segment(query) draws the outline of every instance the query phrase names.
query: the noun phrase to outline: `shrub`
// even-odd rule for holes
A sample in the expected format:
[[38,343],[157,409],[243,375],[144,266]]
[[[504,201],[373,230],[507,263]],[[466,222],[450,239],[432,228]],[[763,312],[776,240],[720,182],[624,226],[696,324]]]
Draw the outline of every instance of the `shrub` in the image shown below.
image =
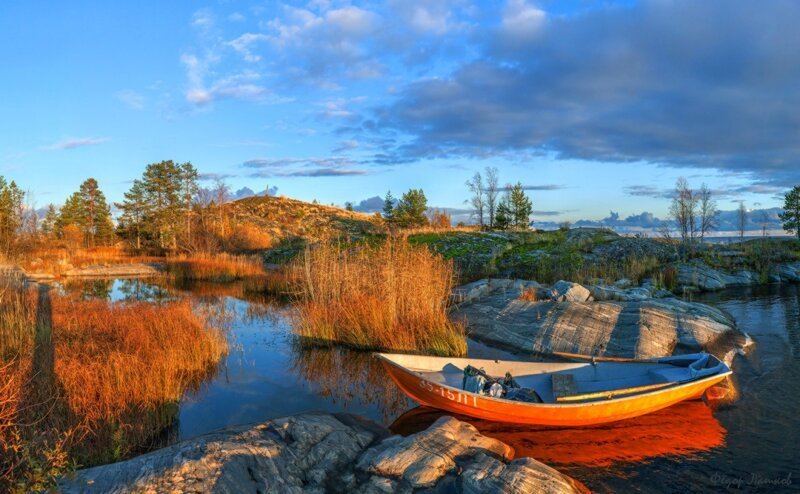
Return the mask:
[[423,246],[416,247],[401,239],[387,241],[375,247],[346,244],[329,244],[307,249],[302,257],[292,265],[298,299],[295,332],[302,342],[327,345],[338,343],[362,349],[379,349],[395,351],[418,351],[444,355],[463,355],[467,352],[463,326],[448,320],[446,306],[452,288],[454,273],[452,263],[433,253]]
[[235,226],[229,240],[232,248],[238,251],[251,251],[264,250],[273,247],[274,243],[272,236],[262,229],[249,223],[246,223]]

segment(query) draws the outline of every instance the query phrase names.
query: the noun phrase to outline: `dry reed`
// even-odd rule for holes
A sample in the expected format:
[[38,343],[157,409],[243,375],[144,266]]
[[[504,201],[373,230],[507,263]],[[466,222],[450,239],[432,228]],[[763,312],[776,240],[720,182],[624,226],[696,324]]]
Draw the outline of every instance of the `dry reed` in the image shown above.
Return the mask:
[[454,275],[452,263],[431,252],[425,247],[415,247],[402,240],[389,240],[376,247],[345,244],[328,244],[308,249],[292,266],[292,277],[296,282],[298,301],[294,331],[304,342],[327,345],[338,343],[360,349],[380,349],[394,351],[427,352],[440,355],[465,355],[466,343],[463,326],[448,320],[446,306],[453,285]]
[[192,256],[180,256],[168,258],[166,265],[167,273],[176,280],[203,280],[221,282],[226,282],[258,276],[262,276],[266,274],[262,260],[257,256],[252,256],[221,254],[212,255],[208,254],[201,254]]
[[20,282],[13,284],[7,282],[0,289],[0,408],[0,491],[44,490],[73,461],[88,465],[117,460],[148,447],[156,436],[174,421],[178,401],[187,390],[197,386],[213,370],[227,350],[225,334],[212,323],[212,316],[184,299],[157,304],[145,302],[116,303],[99,300],[85,300],[42,287],[34,291]]

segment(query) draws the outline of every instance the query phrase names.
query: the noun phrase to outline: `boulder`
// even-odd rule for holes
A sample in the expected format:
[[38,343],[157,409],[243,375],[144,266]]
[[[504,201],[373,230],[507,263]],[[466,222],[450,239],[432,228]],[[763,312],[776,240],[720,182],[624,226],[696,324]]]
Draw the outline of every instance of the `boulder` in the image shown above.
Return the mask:
[[722,358],[732,350],[744,346],[745,336],[736,329],[734,321],[718,309],[702,304],[683,301],[674,297],[642,300],[590,302],[528,302],[506,294],[497,293],[473,304],[462,306],[451,312],[452,319],[466,322],[471,337],[493,345],[511,349],[524,354],[562,352],[632,358],[648,358],[706,350]]
[[581,285],[576,283],[560,280],[553,285],[551,292],[550,298],[555,301],[560,302],[584,302],[590,299],[591,294],[589,290]]
[[777,267],[775,271],[780,281],[789,282],[800,282],[800,262],[796,262],[794,263],[790,263],[782,264]]
[[308,413],[249,425],[225,428],[127,461],[81,470],[60,483],[57,491],[67,493],[149,493],[164,492],[297,493],[354,492],[379,493],[412,492],[416,489],[428,488],[447,492],[537,492],[570,493],[586,491],[581,484],[535,460],[527,458],[509,461],[514,451],[502,442],[481,435],[473,426],[450,417],[442,417],[427,429],[407,437],[393,436],[376,424],[348,414]]
[[482,279],[454,288],[451,293],[451,298],[453,302],[457,304],[470,303],[477,301],[498,291],[513,291],[518,294],[526,290],[537,290],[541,288],[540,284],[534,281],[498,278],[496,279]]

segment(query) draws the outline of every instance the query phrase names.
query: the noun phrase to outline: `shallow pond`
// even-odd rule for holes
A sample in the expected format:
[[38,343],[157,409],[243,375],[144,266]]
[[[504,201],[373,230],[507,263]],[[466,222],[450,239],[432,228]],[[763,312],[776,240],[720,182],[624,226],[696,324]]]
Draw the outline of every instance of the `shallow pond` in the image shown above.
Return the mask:
[[[532,427],[472,421],[482,432],[511,444],[519,456],[533,456],[582,481],[595,492],[775,491],[796,489],[800,482],[800,289],[785,284],[704,295],[701,301],[718,306],[734,316],[740,328],[755,338],[757,344],[747,357],[737,357],[734,368],[739,398],[734,404],[712,410],[700,401],[684,403],[651,415],[604,426],[571,429]],[[78,283],[67,288],[96,298],[149,300],[188,296],[223,309],[229,324],[230,352],[214,377],[182,401],[172,440],[189,438],[224,426],[245,423],[312,410],[361,414],[390,427],[395,433],[406,434],[422,430],[442,414],[438,411],[416,406],[397,389],[369,353],[337,349],[301,349],[295,345],[290,332],[290,307],[247,291],[238,285],[195,285],[181,289],[164,288],[138,281]],[[514,359],[514,355],[470,341],[469,352],[473,357]]]

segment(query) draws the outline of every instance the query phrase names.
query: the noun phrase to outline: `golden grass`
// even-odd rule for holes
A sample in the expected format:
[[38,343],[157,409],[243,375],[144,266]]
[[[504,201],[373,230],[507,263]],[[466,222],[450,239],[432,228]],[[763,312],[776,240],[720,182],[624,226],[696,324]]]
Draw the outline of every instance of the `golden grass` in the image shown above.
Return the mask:
[[131,255],[124,249],[117,247],[104,247],[69,249],[63,247],[42,245],[28,251],[21,255],[18,260],[20,267],[31,273],[46,273],[55,276],[60,276],[65,272],[73,268],[80,268],[95,265],[145,263],[163,261],[163,257],[149,256],[139,256]]
[[405,240],[389,240],[375,247],[340,244],[327,244],[307,249],[302,257],[292,265],[292,276],[296,283],[298,299],[294,332],[302,341],[328,345],[337,343],[361,349],[424,352],[442,355],[466,355],[466,343],[463,326],[448,320],[446,306],[453,285],[454,273],[452,263],[422,247],[411,246]]
[[228,254],[202,254],[191,256],[178,256],[168,258],[166,264],[166,273],[177,280],[202,280],[224,282],[251,277],[266,275],[262,259],[257,256],[234,255]]
[[520,301],[534,302],[538,301],[538,291],[534,288],[525,288],[523,287],[520,291],[518,298]]
[[0,290],[0,319],[3,323],[0,342],[0,474],[0,492],[44,488],[73,461],[88,465],[117,460],[148,447],[157,435],[174,422],[178,401],[187,390],[198,386],[214,369],[228,348],[224,332],[211,323],[212,316],[184,299],[162,303],[138,302],[115,303],[99,300],[86,300],[42,288],[33,290],[18,282],[5,282]]
[[55,372],[65,391],[65,400],[71,411],[87,423],[94,433],[94,423],[125,421],[130,442],[135,445],[155,428],[168,426],[169,417],[158,417],[153,425],[135,417],[144,411],[156,412],[165,404],[178,401],[184,391],[196,385],[212,369],[227,350],[225,337],[220,330],[210,327],[188,300],[157,304],[141,302],[119,304],[100,300],[86,300],[65,296],[53,296],[52,301],[55,350]]

